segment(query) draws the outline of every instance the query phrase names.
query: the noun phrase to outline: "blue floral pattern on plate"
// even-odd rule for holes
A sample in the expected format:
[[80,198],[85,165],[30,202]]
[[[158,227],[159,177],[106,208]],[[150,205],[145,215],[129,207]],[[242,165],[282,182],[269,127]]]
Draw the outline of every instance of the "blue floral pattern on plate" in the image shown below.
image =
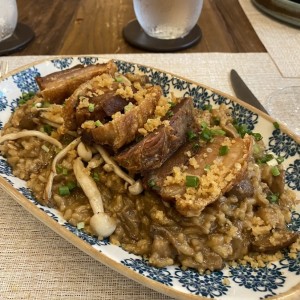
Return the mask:
[[206,297],[214,298],[216,297],[220,297],[223,295],[227,295],[229,290],[232,287],[224,284],[224,280],[227,278],[222,271],[217,271],[210,274],[206,274],[202,275],[197,272],[197,271],[189,269],[185,271],[181,270],[182,269],[176,267],[175,276],[181,284],[184,287],[192,293],[196,295],[200,295]]
[[[39,204],[33,196],[30,190],[26,188],[25,183],[14,177],[11,169],[4,158],[0,158],[0,172],[2,177],[19,191],[33,205],[37,207],[57,223],[98,251],[125,268],[129,268],[141,276],[145,277],[181,293],[188,295],[198,295],[203,297],[223,299],[238,299],[236,295],[242,295],[249,299],[263,299],[285,292],[294,285],[300,282],[300,254],[296,254],[296,259],[291,259],[286,252],[284,258],[277,263],[271,264],[263,268],[254,269],[248,266],[227,267],[221,271],[202,275],[193,270],[183,270],[178,267],[156,268],[150,266],[146,260],[130,254],[118,247],[110,244],[108,240],[99,241],[96,237],[90,236],[67,222],[54,210]],[[269,130],[269,122],[253,112],[236,103],[221,93],[189,81],[149,67],[118,60],[116,62],[120,73],[136,73],[148,75],[152,83],[161,85],[165,94],[173,93],[179,97],[189,96],[193,97],[195,106],[200,108],[207,104],[216,105],[224,104],[228,106],[239,123],[244,123],[252,130],[263,129],[269,150],[275,154],[286,158],[286,181],[288,186],[300,195],[299,173],[300,169],[300,146],[290,136],[278,129]],[[62,70],[72,67],[79,63],[85,65],[105,62],[100,58],[94,57],[64,57],[30,67],[14,74],[10,77],[0,81],[0,129],[8,119],[10,114],[16,107],[21,94],[31,91],[37,91],[38,87],[35,81],[36,76],[45,75],[51,72]],[[288,227],[292,230],[300,230],[300,220],[299,207],[293,214],[292,221]]]

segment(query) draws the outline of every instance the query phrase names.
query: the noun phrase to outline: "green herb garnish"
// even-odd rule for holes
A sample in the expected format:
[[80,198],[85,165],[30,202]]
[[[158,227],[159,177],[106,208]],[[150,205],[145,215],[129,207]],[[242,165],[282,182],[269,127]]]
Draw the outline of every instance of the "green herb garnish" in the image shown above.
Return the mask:
[[93,176],[94,181],[99,181],[100,179],[100,174],[97,172],[93,172],[92,178]]
[[70,182],[66,182],[68,183],[66,184],[70,191],[72,191],[75,187],[76,189],[77,185],[76,182],[72,181],[68,181]]
[[101,121],[100,120],[96,120],[98,121],[95,121],[95,126],[98,127],[102,126],[103,125]]
[[277,122],[273,122],[273,125],[275,129],[279,129],[280,127],[279,123]]
[[29,93],[25,93],[23,92],[21,97],[19,98],[18,103],[19,105],[23,105],[24,104],[29,100],[35,95],[35,93],[31,91],[27,92]]
[[271,194],[267,195],[267,200],[271,203],[278,203],[279,197],[279,193],[269,193]]
[[266,163],[269,161],[270,161],[274,158],[273,154],[266,154],[266,155],[258,159],[257,161],[259,164]]
[[271,169],[271,172],[274,177],[275,175],[275,177],[280,175],[280,172],[277,166],[273,166]]
[[170,117],[174,116],[174,112],[173,111],[169,109],[166,114],[167,118],[172,118]]
[[209,171],[211,167],[211,165],[210,164],[206,164],[204,168],[205,171]]
[[210,113],[212,110],[212,105],[210,104],[205,104],[207,105],[203,105],[203,110],[208,110]]
[[88,108],[89,112],[94,112],[95,106],[93,103],[89,103]]
[[229,147],[225,145],[224,145],[220,147],[219,150],[219,154],[220,156],[224,156],[224,155],[228,154],[229,150]]
[[115,81],[120,83],[124,81],[123,80],[122,76],[118,76],[120,77],[115,77]]
[[188,131],[187,132],[187,137],[189,141],[191,141],[197,138],[197,135],[194,131],[190,130]]
[[148,181],[148,185],[151,189],[156,190],[160,189],[159,188],[156,184],[155,180],[153,179],[149,179]]
[[197,188],[199,185],[199,177],[191,175],[187,175],[186,178],[186,187],[190,187]]
[[284,157],[279,157],[281,156],[277,157],[276,159],[278,163],[279,164],[283,163],[284,159]]
[[70,191],[68,186],[60,186],[59,189],[59,195],[61,196],[65,196],[70,195]]
[[48,134],[49,135],[51,135],[52,130],[53,132],[53,127],[52,126],[48,124],[44,124],[42,128],[42,131]]

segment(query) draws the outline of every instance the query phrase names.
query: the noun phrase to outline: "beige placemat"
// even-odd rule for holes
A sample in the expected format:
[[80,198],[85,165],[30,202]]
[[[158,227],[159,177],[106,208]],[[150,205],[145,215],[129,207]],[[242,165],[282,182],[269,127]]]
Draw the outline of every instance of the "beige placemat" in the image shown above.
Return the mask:
[[[170,298],[138,284],[131,280],[126,278],[91,258],[63,239],[33,217],[21,207],[10,197],[0,189],[0,208],[1,212],[0,223],[0,300],[44,299],[43,300],[61,299],[65,300],[82,299],[123,299],[127,300],[156,299],[170,299]],[[229,93],[233,93],[229,81],[229,72],[234,66],[259,98],[263,99],[276,88],[296,84],[296,79],[283,79],[268,54],[141,54],[139,55],[102,55],[106,58],[112,57],[153,66],[169,71],[196,81],[201,82]],[[10,69],[41,59],[43,57],[1,57],[0,59],[8,60]]]
[[244,11],[260,39],[269,53],[284,77],[300,77],[300,29],[276,20],[264,14],[258,10],[256,8],[250,0],[239,0],[240,3]]

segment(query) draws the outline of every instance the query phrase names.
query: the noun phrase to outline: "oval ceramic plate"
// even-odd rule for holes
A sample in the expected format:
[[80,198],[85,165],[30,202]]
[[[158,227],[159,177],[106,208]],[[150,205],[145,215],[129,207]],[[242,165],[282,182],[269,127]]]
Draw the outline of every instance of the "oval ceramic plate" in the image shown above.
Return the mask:
[[[295,260],[290,259],[287,255],[280,261],[263,268],[253,269],[249,266],[227,267],[220,271],[202,275],[193,270],[182,270],[177,266],[162,268],[151,267],[143,258],[129,253],[114,245],[110,244],[108,240],[100,241],[94,237],[90,236],[63,220],[57,211],[41,205],[35,200],[25,182],[13,176],[11,169],[4,158],[0,156],[0,185],[26,209],[48,226],[67,240],[97,260],[107,265],[128,277],[158,291],[177,298],[188,299],[216,298],[224,300],[240,299],[242,294],[243,299],[258,299],[269,298],[280,299],[285,295],[284,299],[300,299],[300,252]],[[122,61],[116,61],[120,72],[124,73],[129,72],[148,75],[152,83],[161,85],[166,96],[172,92],[177,96],[193,96],[195,106],[200,108],[210,103],[215,106],[225,103],[231,110],[234,117],[256,131],[262,133],[268,149],[277,155],[285,157],[286,179],[287,186],[297,192],[298,200],[300,195],[300,181],[299,177],[300,163],[300,151],[299,140],[295,135],[289,134],[284,128],[274,129],[273,120],[265,115],[261,115],[258,111],[236,99],[216,90],[207,87],[153,68]],[[0,127],[1,129],[17,106],[22,92],[37,91],[38,87],[34,78],[38,76],[44,76],[50,73],[69,68],[79,63],[84,65],[105,62],[97,57],[63,57],[27,66],[10,74],[0,81]],[[293,219],[289,228],[300,231],[300,206],[297,211],[293,212]]]

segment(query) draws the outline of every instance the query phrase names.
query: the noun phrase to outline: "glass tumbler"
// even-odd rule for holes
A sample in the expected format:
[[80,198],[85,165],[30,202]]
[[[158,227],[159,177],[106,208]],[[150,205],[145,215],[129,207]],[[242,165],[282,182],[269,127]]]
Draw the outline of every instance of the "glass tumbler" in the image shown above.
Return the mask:
[[136,17],[140,25],[149,36],[159,39],[175,39],[184,37],[191,31],[196,24],[201,14],[203,4],[203,0],[133,0],[133,4]]
[[0,0],[0,42],[11,37],[15,30],[17,24],[18,14],[16,0]]

